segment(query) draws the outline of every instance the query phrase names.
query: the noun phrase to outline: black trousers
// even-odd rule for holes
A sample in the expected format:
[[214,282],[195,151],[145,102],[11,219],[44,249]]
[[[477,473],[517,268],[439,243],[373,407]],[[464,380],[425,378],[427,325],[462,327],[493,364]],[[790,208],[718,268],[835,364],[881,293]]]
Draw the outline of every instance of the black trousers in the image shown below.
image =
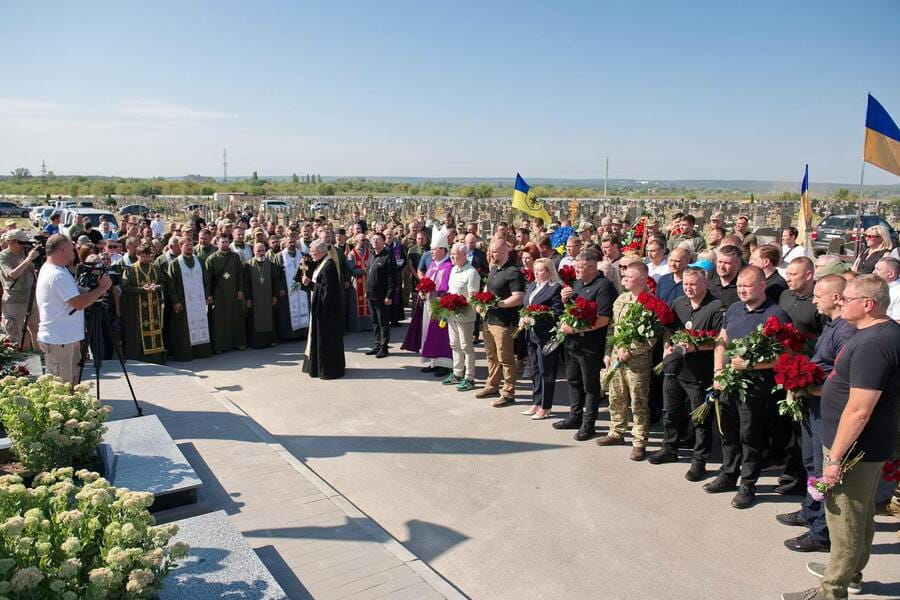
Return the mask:
[[373,326],[374,344],[376,348],[387,350],[390,339],[390,306],[385,305],[383,301],[374,301],[370,299],[369,304]]
[[664,400],[662,417],[664,430],[663,450],[674,452],[680,447],[685,430],[693,429],[693,461],[706,463],[710,460],[713,437],[712,429],[715,418],[714,410],[710,410],[704,422],[696,425],[691,421],[689,413],[700,406],[705,401],[708,384],[704,383],[685,381],[671,375],[665,375],[663,384]]
[[542,351],[542,345],[533,341],[528,333],[522,333],[521,337],[527,337],[527,348],[532,377],[533,405],[540,405],[542,409],[549,410],[553,405],[556,377],[560,352],[558,348],[548,355],[544,355]]
[[769,414],[769,400],[774,383],[770,372],[764,374],[756,373],[751,374],[745,400],[741,401],[739,397],[725,397],[721,403],[723,436],[722,442],[723,463],[721,473],[735,481],[740,477],[743,483],[755,484],[761,471],[763,454],[767,445],[766,431]]
[[582,429],[588,429],[593,430],[598,414],[599,403],[602,395],[599,382],[600,365],[602,364],[602,355],[591,353],[583,353],[569,347],[566,351],[566,377],[569,384],[570,406],[570,421],[580,421]]

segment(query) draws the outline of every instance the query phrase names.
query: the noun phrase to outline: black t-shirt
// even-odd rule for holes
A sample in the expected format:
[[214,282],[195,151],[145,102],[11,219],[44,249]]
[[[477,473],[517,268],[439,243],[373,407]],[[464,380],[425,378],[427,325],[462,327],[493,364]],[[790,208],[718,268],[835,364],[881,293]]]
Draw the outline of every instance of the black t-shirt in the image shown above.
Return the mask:
[[824,322],[824,317],[818,311],[812,300],[813,295],[812,291],[806,295],[800,295],[795,291],[788,289],[782,293],[778,302],[779,306],[785,310],[790,317],[793,324],[799,332],[817,335],[821,333]]
[[774,303],[778,303],[783,292],[788,289],[787,283],[781,275],[776,271],[766,278],[766,296]]
[[[597,312],[599,317],[612,317],[613,309],[613,304],[618,294],[612,282],[600,273],[595,279],[586,284],[579,280],[573,283],[573,294],[569,301],[573,302],[577,296],[597,303]],[[567,336],[565,343],[565,350],[583,354],[595,354],[601,357],[604,353],[607,334],[607,326],[595,330]]]
[[[491,292],[500,300],[508,298],[515,292],[524,292],[526,288],[526,283],[522,272],[511,258],[502,266],[492,266],[487,281],[487,290]],[[485,320],[488,324],[504,326],[513,326],[517,324],[519,307],[507,308],[500,308],[496,307],[488,310]]]
[[[672,326],[676,330],[684,329],[703,330],[720,330],[722,326],[723,303],[708,291],[697,310],[693,306],[690,300],[685,296],[680,297],[673,302],[672,309],[676,316],[676,323]],[[713,350],[686,352],[683,364],[678,376],[682,381],[710,383],[712,379],[714,367],[713,360]]]
[[863,462],[880,462],[891,458],[895,448],[897,433],[897,403],[900,392],[900,325],[891,320],[859,330],[846,341],[836,360],[834,369],[824,384],[821,399],[821,411],[823,423],[822,437],[825,446],[829,448],[833,445],[841,415],[848,401],[851,387],[882,391],[881,395],[865,427],[859,436],[853,453],[864,452]]
[[100,242],[103,238],[101,232],[93,228],[89,231],[83,231],[80,235],[86,235],[90,239],[91,243],[96,244]]
[[721,279],[718,275],[714,275],[710,280],[708,286],[708,290],[712,295],[723,303],[723,310],[740,301],[737,291],[736,283],[737,281],[737,275],[726,285],[722,284]]

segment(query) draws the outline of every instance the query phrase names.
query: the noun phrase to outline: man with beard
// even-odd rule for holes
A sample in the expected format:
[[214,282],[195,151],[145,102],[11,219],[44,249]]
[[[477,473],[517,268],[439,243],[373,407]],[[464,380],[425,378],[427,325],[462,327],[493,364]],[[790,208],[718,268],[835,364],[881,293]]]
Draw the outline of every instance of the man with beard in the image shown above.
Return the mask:
[[254,256],[244,267],[244,288],[247,292],[245,299],[245,304],[247,311],[247,340],[252,348],[262,348],[276,345],[274,309],[280,289],[280,283],[276,267],[266,256],[266,247],[264,243],[258,242],[253,246]]
[[139,262],[126,269],[122,278],[122,336],[125,359],[138,360],[161,364],[165,362],[165,349],[163,337],[163,287],[166,281],[166,276],[158,266],[152,264],[153,254],[149,245],[144,245],[139,250]]
[[177,361],[187,361],[208,356],[212,353],[209,321],[207,307],[213,301],[209,288],[209,280],[204,263],[194,255],[194,245],[190,236],[186,236],[181,240],[180,255],[169,266],[166,292],[171,309],[170,340],[169,353]]
[[209,257],[216,252],[216,247],[212,243],[212,234],[207,228],[200,231],[198,238],[199,242],[198,246],[194,250],[194,255],[205,264],[206,261]]
[[291,340],[300,338],[303,330],[309,328],[309,301],[307,292],[303,289],[297,281],[297,275],[304,267],[303,255],[299,251],[297,247],[298,237],[296,233],[291,233],[287,240],[285,248],[277,254],[274,261],[279,270],[281,279],[277,309],[277,332],[279,340]]
[[210,288],[213,299],[212,319],[213,329],[213,344],[214,354],[235,349],[244,350],[246,346],[245,329],[242,325],[244,317],[243,303],[244,299],[244,286],[243,267],[240,257],[231,250],[229,237],[223,235],[218,238],[218,250],[206,260],[206,265],[210,280]]
[[240,259],[243,263],[247,263],[253,256],[253,251],[250,245],[245,242],[245,231],[240,227],[236,227],[233,232],[234,240],[231,245],[231,249]]
[[311,274],[303,276],[301,281],[304,286],[312,289],[311,320],[303,371],[313,377],[324,379],[333,379],[342,377],[345,372],[345,362],[342,331],[341,297],[343,290],[339,280],[337,267],[328,255],[328,247],[325,241],[317,240],[310,243],[310,255],[314,269]]
[[431,320],[431,313],[430,300],[447,291],[450,273],[453,266],[448,254],[449,249],[446,229],[438,230],[436,225],[433,229],[432,254],[433,260],[426,270],[425,277],[431,279],[435,285],[435,290],[422,304],[422,325],[421,356],[430,363],[420,370],[424,373],[432,373],[437,377],[444,377],[451,372],[452,364],[452,352],[449,341],[449,335],[446,328],[440,328],[437,322]]

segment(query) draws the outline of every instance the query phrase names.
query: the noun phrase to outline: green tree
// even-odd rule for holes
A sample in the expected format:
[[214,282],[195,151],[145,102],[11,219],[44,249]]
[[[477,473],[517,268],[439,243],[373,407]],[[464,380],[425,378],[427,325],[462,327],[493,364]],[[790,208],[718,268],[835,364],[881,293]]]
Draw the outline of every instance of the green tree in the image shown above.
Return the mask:
[[257,171],[253,171],[251,178],[251,181],[254,183],[258,182],[258,176]]
[[72,182],[68,187],[68,192],[70,196],[74,198],[78,196],[81,189],[78,183]]
[[18,180],[31,177],[30,169],[20,167],[15,169],[11,173],[12,177]]
[[334,185],[329,183],[330,184],[325,184],[319,183],[317,187],[317,194],[324,196],[332,196],[336,194],[336,189]]
[[292,173],[292,183],[296,184],[299,183],[299,178],[295,172],[293,175]]
[[779,200],[785,202],[799,202],[800,198],[800,193],[796,192],[785,191],[780,194]]
[[850,199],[850,193],[848,189],[844,188],[840,188],[835,191],[834,196],[835,200],[842,201],[846,201]]
[[200,189],[200,194],[206,196],[211,196],[215,193],[215,189],[213,187],[209,186],[205,186]]

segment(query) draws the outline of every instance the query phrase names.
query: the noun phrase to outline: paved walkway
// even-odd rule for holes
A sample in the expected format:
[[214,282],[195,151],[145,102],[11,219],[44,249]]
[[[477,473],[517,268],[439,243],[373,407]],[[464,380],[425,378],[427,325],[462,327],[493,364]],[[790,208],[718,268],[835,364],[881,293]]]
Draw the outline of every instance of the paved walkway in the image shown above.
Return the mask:
[[[777,524],[774,515],[796,508],[797,501],[770,493],[776,480],[770,473],[760,480],[758,505],[743,512],[729,507],[730,495],[710,495],[683,479],[688,463],[654,465],[629,462],[627,446],[600,449],[592,443],[576,443],[570,433],[552,430],[549,420],[536,422],[520,415],[523,405],[501,409],[439,384],[433,377],[419,373],[418,357],[400,352],[382,361],[362,355],[371,340],[368,333],[346,337],[348,372],[344,380],[314,381],[299,372],[300,343],[287,344],[264,350],[231,353],[179,366],[193,370],[209,389],[218,389],[284,446],[290,454],[314,471],[472,599],[717,599],[766,600],[817,584],[804,568],[807,560],[827,561],[825,554],[802,555],[785,550],[781,542],[801,531]],[[898,520],[878,517],[872,560],[865,573],[867,598],[900,598]],[[566,385],[558,383],[556,415],[563,414],[567,397]],[[661,434],[654,430],[651,444],[655,447]],[[599,425],[605,429],[607,415],[603,411]],[[527,403],[528,394],[523,383],[521,397]],[[182,436],[196,438],[185,426]],[[231,492],[232,479],[222,481]],[[482,378],[485,361],[479,356]]]
[[[173,519],[218,509],[224,509],[291,599],[358,599],[425,600],[464,597],[353,504],[316,475],[219,392],[211,391],[189,372],[167,367],[128,363],[131,379],[145,414],[157,414],[204,483],[197,505],[168,512],[163,518]],[[128,418],[136,413],[118,364],[114,362],[105,363],[100,398],[114,406],[113,418]],[[253,354],[242,355],[249,360]]]

